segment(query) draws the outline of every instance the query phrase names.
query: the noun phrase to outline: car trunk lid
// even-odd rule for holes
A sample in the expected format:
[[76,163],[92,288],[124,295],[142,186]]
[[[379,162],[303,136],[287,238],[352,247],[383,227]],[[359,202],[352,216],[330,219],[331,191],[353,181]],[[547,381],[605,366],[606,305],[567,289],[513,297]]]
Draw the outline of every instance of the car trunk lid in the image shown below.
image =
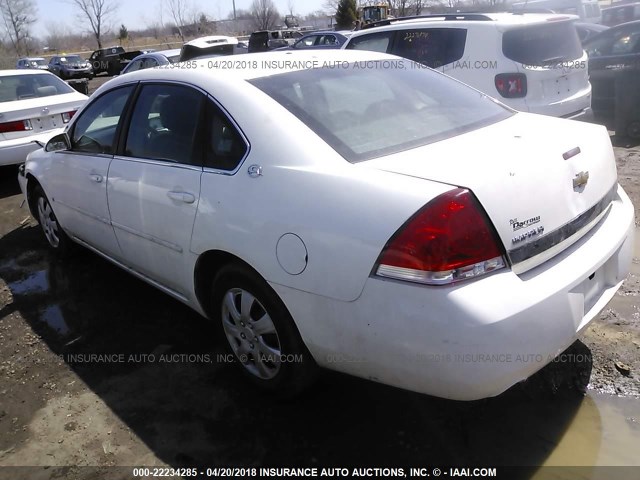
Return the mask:
[[0,105],[8,109],[0,112],[0,124],[12,122],[29,121],[30,130],[14,131],[9,131],[0,134],[2,139],[9,140],[23,137],[63,127],[66,125],[62,114],[76,111],[82,103],[78,101],[75,93],[52,96],[56,102],[44,105],[41,97],[18,100],[13,102],[8,102]]
[[502,242],[515,272],[520,273],[537,266],[571,245],[589,230],[605,212],[611,201],[617,177],[614,155],[606,130],[600,126],[529,114],[518,114],[504,121],[441,142],[364,162],[360,165],[472,189],[486,211]]

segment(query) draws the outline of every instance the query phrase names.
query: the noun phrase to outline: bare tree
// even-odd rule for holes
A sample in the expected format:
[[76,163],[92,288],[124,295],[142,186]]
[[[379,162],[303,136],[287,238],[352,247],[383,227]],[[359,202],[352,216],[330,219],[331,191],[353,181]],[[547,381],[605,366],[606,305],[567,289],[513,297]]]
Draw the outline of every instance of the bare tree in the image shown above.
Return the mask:
[[192,17],[192,8],[188,0],[167,0],[167,6],[169,13],[175,24],[177,32],[183,43],[185,40],[184,28]]
[[259,30],[268,30],[273,28],[280,17],[280,15],[275,5],[272,0],[253,0],[250,10],[254,21],[255,28]]
[[20,56],[23,46],[25,51],[28,55],[29,47],[28,41],[29,37],[29,26],[35,22],[36,7],[33,0],[0,0],[0,10],[9,40],[15,51],[16,55]]
[[114,0],[70,0],[71,4],[77,7],[81,11],[81,16],[87,18],[93,35],[98,45],[98,49],[102,49],[102,35],[109,30],[109,24],[118,7]]

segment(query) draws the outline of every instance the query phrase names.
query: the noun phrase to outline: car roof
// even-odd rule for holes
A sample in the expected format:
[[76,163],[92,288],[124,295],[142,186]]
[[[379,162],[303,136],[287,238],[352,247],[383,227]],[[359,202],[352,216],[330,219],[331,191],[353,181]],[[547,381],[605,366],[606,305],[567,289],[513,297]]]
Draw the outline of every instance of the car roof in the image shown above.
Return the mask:
[[181,51],[180,47],[177,49],[171,49],[158,51],[154,52],[150,52],[150,54],[158,54],[166,56],[164,57],[169,57],[173,56],[180,55]]
[[42,57],[23,57],[18,59],[21,60],[34,61],[37,60],[46,60]]
[[138,55],[133,60],[143,59],[150,58],[154,58],[160,56],[168,57],[180,55],[182,49],[169,49],[171,50],[166,50],[149,52]]
[[238,43],[237,38],[228,36],[215,35],[211,36],[202,37],[195,39],[185,43],[184,45],[188,45],[193,46],[200,48],[205,48],[210,47],[216,45],[234,45]]
[[0,77],[18,75],[54,75],[49,72],[45,70],[35,69],[12,69],[8,70],[0,70]]

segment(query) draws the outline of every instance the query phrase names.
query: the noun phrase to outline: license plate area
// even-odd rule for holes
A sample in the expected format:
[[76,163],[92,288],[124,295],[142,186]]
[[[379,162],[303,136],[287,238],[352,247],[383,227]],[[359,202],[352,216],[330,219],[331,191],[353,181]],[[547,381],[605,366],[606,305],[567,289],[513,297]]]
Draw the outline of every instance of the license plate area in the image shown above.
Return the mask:
[[601,267],[593,273],[578,286],[574,291],[581,291],[584,296],[584,312],[587,313],[596,303],[607,286],[605,275],[605,268]]
[[572,84],[570,79],[568,75],[564,75],[552,79],[546,80],[544,84],[545,90],[545,95],[548,97],[565,97],[570,95],[572,91]]
[[31,119],[31,124],[34,132],[40,132],[63,127],[64,123],[60,114],[51,115],[39,117]]

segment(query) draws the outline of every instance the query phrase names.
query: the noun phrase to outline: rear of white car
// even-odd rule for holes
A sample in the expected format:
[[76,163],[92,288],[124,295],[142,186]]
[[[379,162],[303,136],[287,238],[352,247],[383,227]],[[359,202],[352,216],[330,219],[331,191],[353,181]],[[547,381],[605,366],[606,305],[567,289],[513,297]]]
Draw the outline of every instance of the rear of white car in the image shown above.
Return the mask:
[[[242,149],[232,170],[134,159],[121,141],[113,159],[100,153],[34,152],[19,175],[21,186],[32,206],[51,197],[56,216],[69,235],[211,318],[234,316],[210,298],[216,284],[225,286],[218,294],[244,292],[257,299],[272,318],[284,322],[291,316],[291,331],[276,326],[281,354],[310,354],[320,366],[416,391],[459,400],[471,400],[498,394],[548,364],[570,344],[615,294],[628,272],[633,250],[634,214],[631,202],[618,184],[612,148],[605,127],[516,112],[451,79],[398,58],[372,52],[328,51],[255,54],[255,68],[240,71],[200,69],[142,70],[112,81],[96,93],[97,97],[72,122],[71,137],[105,95],[167,81],[210,93],[241,132]],[[275,376],[255,380],[277,390],[299,363],[282,361]],[[227,337],[235,354],[252,347],[250,333],[236,327]],[[238,284],[239,273],[217,268],[223,262],[242,265],[252,282],[264,282],[265,290]],[[128,251],[115,235],[141,247]],[[191,187],[179,178],[193,178]],[[272,304],[283,305],[284,316]]]
[[45,143],[54,135],[61,133],[74,114],[85,101],[87,97],[79,93],[50,73],[36,70],[8,70],[0,73],[0,165],[7,165],[23,163],[29,153],[40,147],[36,142]]
[[591,88],[588,78],[588,58],[582,48],[573,23],[576,17],[544,14],[462,14],[419,17],[386,21],[387,25],[356,31],[343,48],[350,49],[371,49],[406,57],[438,70],[500,100],[516,110],[574,119],[587,119],[591,117]]

